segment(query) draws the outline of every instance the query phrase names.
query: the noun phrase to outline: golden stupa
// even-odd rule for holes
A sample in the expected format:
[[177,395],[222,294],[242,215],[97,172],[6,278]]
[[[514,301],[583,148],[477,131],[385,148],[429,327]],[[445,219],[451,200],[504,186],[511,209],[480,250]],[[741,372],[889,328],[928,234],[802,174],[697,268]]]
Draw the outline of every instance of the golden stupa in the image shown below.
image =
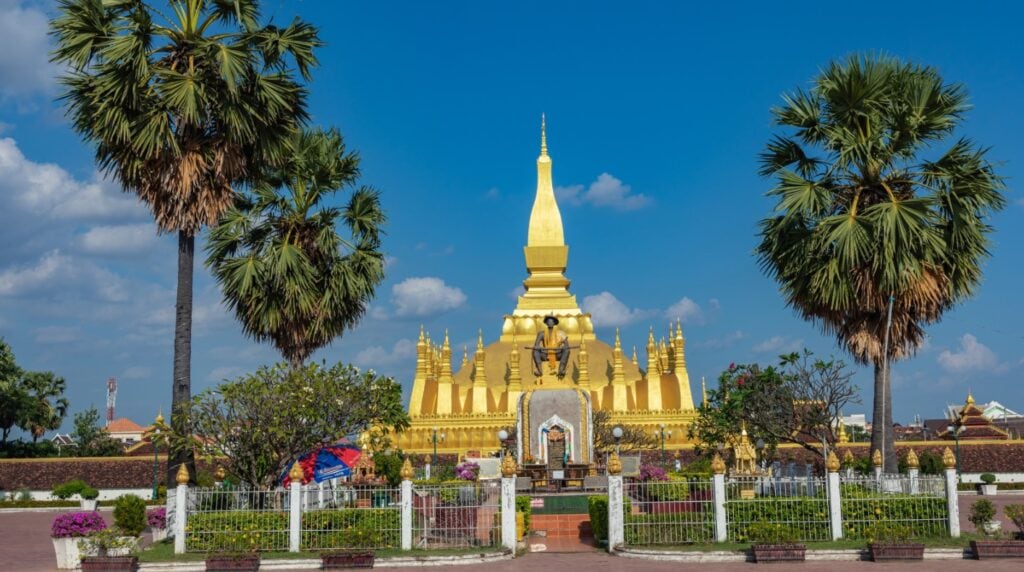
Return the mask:
[[[476,451],[486,454],[499,449],[498,430],[524,426],[520,417],[526,416],[533,393],[575,389],[584,409],[610,411],[612,424],[641,427],[658,434],[663,426],[672,433],[665,446],[674,449],[688,443],[686,429],[696,416],[686,367],[685,342],[680,322],[669,324],[667,339],[656,340],[652,327],[646,341],[647,365],[641,370],[634,346],[632,359],[624,357],[618,330],[612,345],[596,338],[590,314],[581,311],[565,277],[569,248],[565,242],[562,220],[553,189],[550,157],[542,118],[541,151],[537,163],[538,180],[524,252],[528,277],[522,282],[525,289],[512,313],[503,317],[499,340],[486,344],[480,330],[474,355],[464,353],[458,371],[452,371],[452,354],[447,331],[439,345],[421,327],[417,347],[417,359],[409,406],[411,428],[396,436],[396,444],[407,453],[430,453],[436,444],[437,452],[460,454]],[[554,361],[542,363],[542,376],[534,375],[532,349],[537,333],[545,331],[544,317],[557,316],[557,329],[565,334],[572,348],[564,377],[558,378]],[[578,429],[583,434],[579,461],[589,461],[589,415]]]

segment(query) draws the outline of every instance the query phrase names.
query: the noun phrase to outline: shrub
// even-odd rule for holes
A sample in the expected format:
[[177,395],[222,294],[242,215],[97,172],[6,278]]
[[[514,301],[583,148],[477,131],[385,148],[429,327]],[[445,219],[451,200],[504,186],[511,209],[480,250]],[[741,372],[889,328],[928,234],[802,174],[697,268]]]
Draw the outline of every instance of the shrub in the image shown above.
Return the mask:
[[709,543],[715,541],[713,511],[702,511],[634,515],[629,513],[625,513],[625,543],[630,546],[662,544]]
[[729,538],[734,541],[745,542],[752,539],[750,527],[760,523],[778,523],[791,522],[800,523],[800,540],[825,540],[830,538],[828,506],[825,497],[794,497],[779,499],[768,497],[747,501],[731,501],[726,503],[726,507]]
[[479,464],[470,461],[466,461],[456,467],[455,471],[457,479],[468,481],[475,481],[478,479],[479,471]]
[[763,522],[751,523],[747,528],[747,532],[751,541],[756,544],[791,544],[796,542],[800,535],[796,530],[789,526],[777,523]]
[[80,495],[83,490],[89,486],[83,481],[79,479],[75,479],[57,486],[52,490],[51,494],[58,499],[65,500],[70,498],[76,495]]
[[531,497],[527,496],[516,496],[515,501],[516,512],[522,512],[524,515],[524,530],[529,534],[532,512],[531,501]]
[[657,481],[667,481],[668,479],[666,472],[663,468],[655,465],[643,465],[640,470],[639,477],[640,481],[644,482]]
[[115,526],[130,536],[139,536],[146,526],[146,508],[145,501],[138,496],[131,494],[121,496],[117,499],[113,513],[114,522]]
[[302,515],[302,549],[315,550],[350,548],[396,548],[400,546],[401,515],[399,509],[334,509],[307,512]]
[[58,515],[53,521],[51,529],[51,536],[56,538],[83,537],[106,529],[106,524],[103,518],[97,512],[77,512]]
[[226,511],[228,512],[200,513],[189,516],[186,525],[186,539],[189,549],[203,552],[220,551],[286,550],[288,546],[289,525],[287,512],[256,511]]
[[79,494],[82,499],[89,500],[94,500],[98,498],[99,494],[98,490],[90,486],[85,486]]
[[984,473],[980,475],[980,479],[983,483],[987,485],[991,485],[995,483],[997,479],[995,475],[991,473]]
[[912,537],[913,531],[909,526],[888,522],[879,522],[868,528],[867,538],[868,542],[899,542],[907,540]]
[[[595,540],[602,542],[607,542],[608,506],[608,499],[607,495],[593,495],[588,497],[588,512],[590,517],[591,527]],[[631,504],[628,499],[624,499],[623,504],[623,513],[628,516],[631,512]]]
[[1022,534],[1024,534],[1024,504],[1009,504],[1004,507],[1004,513],[1019,529]]
[[154,529],[162,529],[166,528],[166,507],[158,507],[147,512],[146,517],[148,526]]
[[993,504],[990,500],[982,499],[973,503],[970,511],[969,520],[977,529],[981,530],[986,524],[994,519],[996,512]]
[[844,537],[851,539],[871,540],[876,523],[897,522],[910,528],[909,537],[913,538],[948,537],[948,509],[945,498],[941,497],[888,493],[879,499],[879,493],[857,484],[842,484],[841,490]]
[[77,543],[82,556],[92,556],[107,557],[111,551],[117,550],[132,553],[138,545],[130,539],[121,536],[120,531],[116,531],[112,529],[106,529],[101,531],[92,533]]
[[926,475],[942,475],[946,469],[941,455],[937,453],[928,451],[924,451],[919,456],[919,469],[921,474]]

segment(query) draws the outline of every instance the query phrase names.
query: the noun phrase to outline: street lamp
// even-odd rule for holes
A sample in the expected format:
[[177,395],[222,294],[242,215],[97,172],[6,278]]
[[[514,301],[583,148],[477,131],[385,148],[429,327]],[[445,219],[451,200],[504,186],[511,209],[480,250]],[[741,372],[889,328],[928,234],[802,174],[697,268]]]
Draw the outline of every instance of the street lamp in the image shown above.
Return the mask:
[[666,453],[665,446],[666,436],[670,438],[672,434],[671,430],[666,430],[666,426],[663,422],[660,426],[661,445],[662,453],[662,465],[664,466],[666,462]]
[[433,454],[432,465],[437,465],[437,444],[439,439],[443,442],[445,438],[445,434],[443,432],[439,433],[437,428],[435,426],[432,430]]
[[959,482],[961,469],[960,464],[960,456],[959,439],[960,427],[951,424],[947,426],[947,431],[953,435],[955,440],[955,449],[956,467],[958,479]]
[[765,461],[764,454],[765,442],[763,438],[758,438],[756,442],[756,447],[760,461],[760,466],[762,473],[765,471]]
[[500,458],[503,460],[505,453],[505,444],[509,436],[508,432],[502,428],[497,434],[498,439],[500,443]]
[[612,434],[615,440],[616,448],[616,454],[618,455],[620,452],[620,442],[623,435],[623,431],[621,427],[617,426],[612,429]]
[[160,432],[160,427],[164,424],[164,419],[160,412],[155,419],[154,428],[150,438],[153,445],[154,453],[153,474],[152,499],[156,500],[158,496],[158,473],[159,469],[158,458],[158,440]]

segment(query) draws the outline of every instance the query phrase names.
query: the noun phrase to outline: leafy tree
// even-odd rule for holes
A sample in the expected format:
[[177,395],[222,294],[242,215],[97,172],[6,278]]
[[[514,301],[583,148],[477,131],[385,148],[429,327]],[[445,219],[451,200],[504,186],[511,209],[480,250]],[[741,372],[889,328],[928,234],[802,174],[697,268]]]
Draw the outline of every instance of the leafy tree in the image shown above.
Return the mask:
[[[594,439],[594,450],[599,453],[604,454],[610,453],[615,450],[616,442],[613,432],[616,425],[611,422],[611,413],[604,410],[593,411],[592,418],[592,423]],[[621,425],[623,436],[618,442],[621,452],[631,452],[656,449],[660,445],[659,437],[640,428],[626,425]]]
[[[963,85],[945,83],[935,69],[887,57],[854,55],[823,70],[808,91],[799,90],[784,97],[783,105],[772,110],[776,123],[784,129],[769,142],[761,158],[761,175],[775,177],[775,186],[768,194],[778,200],[773,213],[761,223],[761,242],[756,251],[764,271],[778,282],[785,301],[801,315],[835,336],[858,362],[874,365],[873,448],[885,451],[885,471],[896,471],[888,361],[912,356],[923,340],[925,326],[939,320],[944,312],[974,293],[981,280],[981,263],[988,255],[990,214],[1004,207],[1003,183],[986,157],[986,150],[961,137],[950,142],[968,107]],[[891,306],[891,330],[887,325]]]
[[28,372],[23,376],[22,384],[29,396],[30,406],[22,423],[22,427],[31,434],[33,444],[48,431],[58,429],[67,413],[69,402],[63,395],[66,389],[66,381],[52,372]]
[[372,427],[379,431],[401,430],[408,427],[409,420],[401,399],[401,386],[394,379],[342,364],[328,368],[315,363],[296,367],[281,363],[223,383],[196,396],[189,409],[182,412],[191,417],[179,426],[193,428],[194,435],[172,434],[172,449],[197,447],[202,453],[228,458],[231,472],[243,481],[255,486],[270,487],[296,458],[318,446],[335,442],[342,437],[353,437]]
[[719,445],[730,445],[745,426],[751,440],[763,439],[767,455],[771,454],[780,442],[793,443],[824,457],[836,441],[835,421],[846,406],[857,401],[857,388],[850,383],[852,374],[842,361],[815,359],[809,350],[782,356],[778,367],[763,367],[757,364],[732,365],[720,375],[717,388],[708,391],[708,401],[698,409],[698,417],[690,428],[690,436],[699,442],[695,448],[698,453],[712,451]]
[[[161,9],[141,0],[61,0],[51,29],[57,45],[52,58],[70,71],[61,79],[66,89],[63,97],[76,131],[95,147],[97,164],[150,207],[159,231],[178,233],[178,262],[172,390],[172,411],[187,405],[191,396],[190,361],[195,234],[205,225],[213,225],[234,201],[234,187],[251,182],[253,174],[283,159],[288,139],[306,119],[306,89],[297,76],[308,82],[316,48],[322,45],[313,26],[297,19],[285,26],[261,24],[259,0],[169,0]],[[194,475],[194,459],[186,449],[168,463],[168,483],[181,463],[187,463]]]
[[100,413],[94,406],[89,409],[75,414],[73,420],[74,428],[70,436],[75,444],[75,453],[79,456],[88,457],[117,456],[124,453],[124,447],[120,442],[110,436],[105,429],[100,426]]
[[[292,139],[285,163],[264,173],[249,195],[241,196],[210,233],[207,262],[220,283],[225,298],[248,335],[258,341],[270,341],[293,366],[297,367],[315,352],[358,323],[383,276],[383,254],[378,250],[384,217],[376,191],[365,187],[356,188],[343,209],[325,203],[340,189],[354,185],[359,173],[359,157],[348,151],[338,130],[298,132]],[[336,229],[343,223],[352,237],[343,239]]]
[[26,405],[28,397],[19,383],[22,373],[21,369],[17,365],[13,352],[8,344],[0,337],[0,430],[2,434],[0,440],[0,446],[6,447],[8,443],[8,436],[17,423]]

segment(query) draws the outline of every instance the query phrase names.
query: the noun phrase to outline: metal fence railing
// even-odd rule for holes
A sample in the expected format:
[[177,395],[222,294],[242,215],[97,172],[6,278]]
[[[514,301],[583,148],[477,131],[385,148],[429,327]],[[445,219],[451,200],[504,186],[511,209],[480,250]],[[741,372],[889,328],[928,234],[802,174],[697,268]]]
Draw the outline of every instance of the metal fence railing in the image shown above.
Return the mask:
[[268,551],[287,550],[289,546],[289,493],[284,489],[265,490],[246,488],[195,488],[189,490],[188,511],[185,534],[185,549],[190,552],[263,550]]
[[798,541],[802,542],[831,540],[829,503],[825,479],[820,477],[770,478],[738,478],[728,478],[725,483],[726,496],[725,504],[728,540],[743,542],[754,540]]
[[432,548],[494,546],[500,545],[500,523],[498,518],[501,492],[499,481],[467,482],[463,484],[413,485],[413,512],[412,531],[414,548]]
[[624,541],[627,546],[666,544],[710,543],[714,541],[714,506],[712,481],[708,479],[697,479],[688,481],[657,481],[626,483],[624,487],[624,495],[631,505],[631,509],[624,512]]
[[301,534],[300,547],[304,550],[321,550],[351,548],[382,549],[400,547],[401,531],[400,489],[380,487],[341,487],[331,487],[329,495],[320,495],[317,489],[316,502],[306,504],[301,516]]
[[949,514],[946,497],[945,482],[942,477],[930,476],[907,477],[886,475],[878,478],[871,476],[841,479],[840,492],[843,533],[844,537],[854,539],[893,539],[939,537],[949,536]]

